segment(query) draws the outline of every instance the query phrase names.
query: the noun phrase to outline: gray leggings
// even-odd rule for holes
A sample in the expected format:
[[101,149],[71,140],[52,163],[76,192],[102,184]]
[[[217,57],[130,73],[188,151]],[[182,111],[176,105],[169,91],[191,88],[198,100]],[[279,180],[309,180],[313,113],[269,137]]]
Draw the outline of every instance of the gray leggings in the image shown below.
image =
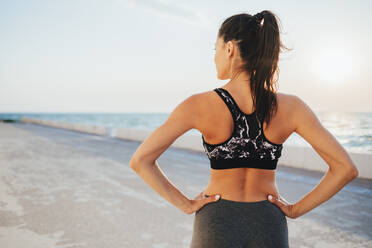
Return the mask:
[[266,200],[254,202],[238,202],[220,198],[218,201],[209,203],[204,206],[195,212],[192,239],[190,248],[270,248],[289,248],[287,220],[285,215],[278,206]]

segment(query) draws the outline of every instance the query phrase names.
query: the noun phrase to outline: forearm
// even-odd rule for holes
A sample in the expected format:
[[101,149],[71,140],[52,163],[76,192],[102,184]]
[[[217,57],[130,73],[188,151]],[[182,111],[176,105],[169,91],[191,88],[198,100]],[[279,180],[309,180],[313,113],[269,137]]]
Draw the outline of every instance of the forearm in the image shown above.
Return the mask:
[[297,217],[303,215],[311,210],[329,199],[344,187],[348,183],[355,178],[353,172],[334,171],[329,169],[318,184],[317,184],[315,188],[307,194],[304,197],[294,204],[294,211]]
[[187,211],[189,207],[189,199],[179,190],[172,184],[163,172],[158,165],[156,161],[151,164],[145,164],[143,163],[135,167],[139,169],[135,169],[133,168],[138,175],[149,185],[160,195],[183,212]]

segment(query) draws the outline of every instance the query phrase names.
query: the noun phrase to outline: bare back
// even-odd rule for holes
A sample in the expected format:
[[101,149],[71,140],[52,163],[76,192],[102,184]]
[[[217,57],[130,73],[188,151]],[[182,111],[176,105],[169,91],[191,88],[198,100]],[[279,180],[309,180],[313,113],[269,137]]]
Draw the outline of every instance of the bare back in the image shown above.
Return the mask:
[[[267,195],[270,194],[277,196],[278,192],[275,181],[275,170],[269,170],[253,168],[232,168],[219,170],[211,169],[211,173],[210,180],[204,192],[206,195],[221,194],[222,198],[234,201],[241,201],[250,202],[259,201],[267,199]],[[200,130],[207,142],[211,144],[215,144],[220,143],[228,139],[233,131],[234,123],[228,108],[213,90],[203,93],[206,104],[201,107],[203,117],[200,126]],[[290,135],[294,131],[294,127],[288,123],[288,116],[290,113],[289,95],[278,93],[278,110],[267,127],[265,122],[263,126],[265,137],[270,141],[277,144],[283,143]],[[238,92],[231,89],[228,89],[239,107],[243,112],[248,114],[254,111],[251,97],[248,92]]]

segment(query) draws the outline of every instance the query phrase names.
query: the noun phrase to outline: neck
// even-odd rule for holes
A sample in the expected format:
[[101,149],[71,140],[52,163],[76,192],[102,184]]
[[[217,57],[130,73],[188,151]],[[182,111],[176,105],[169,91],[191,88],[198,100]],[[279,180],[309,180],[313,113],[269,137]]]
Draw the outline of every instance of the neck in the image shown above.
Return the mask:
[[244,89],[245,92],[250,92],[250,77],[247,72],[240,72],[236,73],[232,76],[230,81],[226,84],[227,87],[233,89],[240,89],[240,90]]

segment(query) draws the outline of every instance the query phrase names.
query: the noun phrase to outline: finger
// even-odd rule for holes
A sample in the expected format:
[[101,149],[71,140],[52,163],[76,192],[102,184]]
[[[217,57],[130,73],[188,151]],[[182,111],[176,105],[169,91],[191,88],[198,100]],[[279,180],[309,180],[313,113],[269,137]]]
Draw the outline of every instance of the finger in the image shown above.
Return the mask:
[[[218,201],[220,199],[220,195],[214,195],[213,199],[214,197],[214,201]],[[212,200],[211,199],[211,201],[212,201]]]
[[213,195],[211,196],[205,197],[205,203],[207,203],[217,201],[220,199],[220,195]]
[[285,204],[286,205],[290,205],[290,203],[288,201],[287,202],[285,198],[280,195],[279,196],[279,201]]
[[276,196],[269,195],[268,198],[269,201],[277,205],[281,208],[286,206],[287,204],[288,203],[284,202],[281,200],[275,197]]

